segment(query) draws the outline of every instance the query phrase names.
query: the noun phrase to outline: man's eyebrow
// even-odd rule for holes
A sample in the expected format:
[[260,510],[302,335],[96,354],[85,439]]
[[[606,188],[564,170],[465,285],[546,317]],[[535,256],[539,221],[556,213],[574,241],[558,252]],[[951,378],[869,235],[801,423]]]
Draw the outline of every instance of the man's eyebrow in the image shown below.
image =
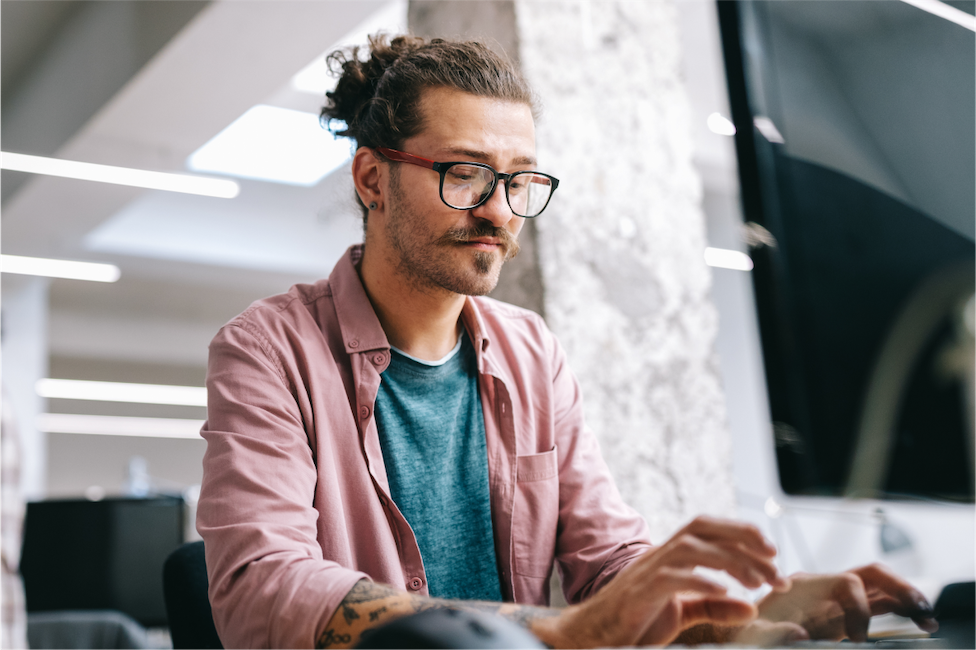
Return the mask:
[[[461,147],[449,147],[445,150],[450,154],[455,155],[465,159],[476,161],[484,161],[490,158],[489,154],[483,151],[468,149]],[[513,165],[520,166],[524,165],[531,166],[536,164],[536,158],[529,156],[516,157],[512,162]]]

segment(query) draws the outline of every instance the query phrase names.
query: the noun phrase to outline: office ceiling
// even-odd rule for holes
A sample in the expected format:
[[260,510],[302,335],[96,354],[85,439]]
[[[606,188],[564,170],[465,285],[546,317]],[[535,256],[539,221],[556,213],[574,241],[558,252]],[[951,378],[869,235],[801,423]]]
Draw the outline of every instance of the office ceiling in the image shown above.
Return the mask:
[[56,2],[4,2],[2,8],[2,22],[0,22],[0,90],[4,96],[15,87],[30,63],[38,58],[45,45],[49,43],[60,26],[80,7],[82,3]]
[[[106,2],[4,0],[0,6],[2,31],[2,150],[169,172],[186,172],[186,158],[255,104],[268,104],[317,113],[322,97],[293,90],[289,79],[351,33],[383,27],[394,29],[405,20],[405,2],[372,1],[176,2],[145,0]],[[255,299],[326,275],[346,247],[359,238],[360,227],[350,185],[339,172],[310,188],[243,180],[236,199],[217,199],[3,171],[2,253],[115,263],[122,269],[122,280],[112,285],[66,280],[51,281],[50,350],[54,357],[203,367],[207,345],[217,328]]]

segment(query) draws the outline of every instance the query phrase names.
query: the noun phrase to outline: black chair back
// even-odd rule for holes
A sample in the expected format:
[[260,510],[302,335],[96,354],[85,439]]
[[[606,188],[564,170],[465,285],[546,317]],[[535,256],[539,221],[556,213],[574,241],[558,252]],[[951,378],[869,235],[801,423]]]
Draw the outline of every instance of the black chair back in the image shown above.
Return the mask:
[[185,543],[168,557],[163,567],[163,583],[164,597],[174,649],[196,648],[201,649],[223,649],[214,625],[208,594],[208,584],[203,541]]

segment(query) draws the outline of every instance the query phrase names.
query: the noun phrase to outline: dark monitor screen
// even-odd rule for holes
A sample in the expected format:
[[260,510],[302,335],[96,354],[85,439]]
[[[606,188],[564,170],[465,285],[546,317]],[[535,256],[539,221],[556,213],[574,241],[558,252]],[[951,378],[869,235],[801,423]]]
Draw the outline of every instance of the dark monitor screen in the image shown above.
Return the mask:
[[[973,361],[976,200],[976,43],[971,30],[907,3],[862,1],[837,2],[756,0],[718,3],[741,181],[743,212],[753,238],[754,284],[781,485],[786,493],[833,496],[930,498],[972,501],[974,492]],[[960,14],[974,14],[974,2],[948,2]]]
[[157,497],[144,499],[113,498],[95,502],[84,500],[59,500],[32,502],[27,505],[21,567],[29,612],[74,609],[114,609],[128,614],[147,627],[166,625],[167,620],[162,588],[163,561],[184,542],[184,502],[179,497]]

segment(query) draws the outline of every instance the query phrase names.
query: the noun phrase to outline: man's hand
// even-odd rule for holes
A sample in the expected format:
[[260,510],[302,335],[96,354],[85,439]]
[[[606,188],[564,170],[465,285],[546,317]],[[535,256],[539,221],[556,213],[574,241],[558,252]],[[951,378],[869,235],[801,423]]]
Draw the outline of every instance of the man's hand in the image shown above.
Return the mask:
[[758,603],[760,617],[766,621],[795,624],[803,627],[812,639],[838,640],[848,638],[855,642],[864,642],[867,638],[868,623],[871,616],[892,613],[911,618],[923,631],[932,632],[938,629],[931,606],[922,594],[882,565],[874,564],[838,574],[822,575],[796,574],[791,576],[792,586],[788,591],[770,593]]
[[666,543],[650,550],[616,576],[612,581],[586,602],[562,610],[507,603],[486,603],[467,601],[448,601],[411,595],[387,586],[361,581],[350,591],[317,640],[317,647],[349,647],[356,644],[364,631],[398,617],[433,607],[471,608],[492,612],[522,624],[552,648],[581,648],[666,644],[687,628],[704,622],[720,626],[737,626],[755,619],[757,611],[753,604],[726,596],[725,588],[693,572],[697,565],[725,571],[751,589],[768,583],[776,589],[789,589],[789,581],[781,577],[772,561],[776,551],[755,527],[743,523],[700,516],[682,529]]
[[726,596],[725,588],[693,572],[697,565],[725,571],[749,588],[756,588],[767,583],[780,590],[789,589],[789,581],[781,577],[772,561],[777,551],[755,527],[744,523],[701,516],[678,532],[666,543],[649,551],[619,574],[606,586],[586,602],[568,608],[558,617],[538,621],[531,629],[546,643],[555,647],[600,647],[667,644],[686,628],[702,623],[724,626],[740,625],[754,619],[757,613],[755,605]]

